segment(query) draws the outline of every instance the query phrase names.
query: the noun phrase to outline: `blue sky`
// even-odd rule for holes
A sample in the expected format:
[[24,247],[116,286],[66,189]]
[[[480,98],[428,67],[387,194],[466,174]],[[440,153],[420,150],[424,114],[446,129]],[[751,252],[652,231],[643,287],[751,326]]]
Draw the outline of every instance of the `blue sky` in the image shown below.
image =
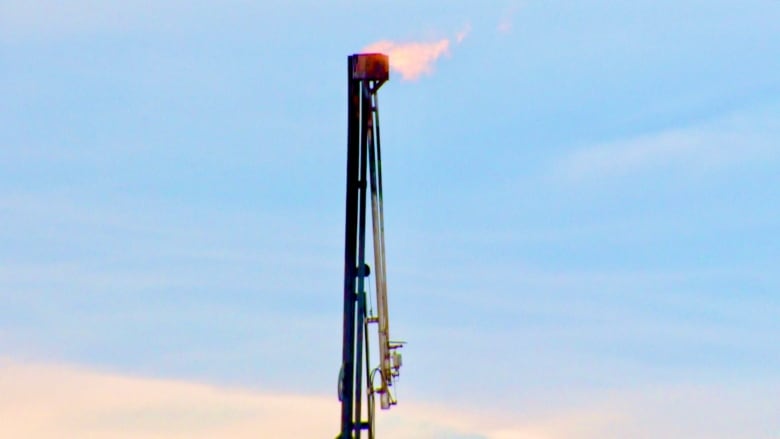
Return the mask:
[[[693,437],[777,437],[780,425],[767,406],[778,406],[780,354],[780,237],[780,3],[775,1],[711,2],[409,2],[90,1],[4,0],[0,4],[0,318],[0,352],[6,377],[30,367],[47,376],[59,367],[154,380],[175,380],[249,392],[333,399],[339,363],[346,118],[345,57],[378,40],[430,42],[471,31],[436,63],[434,73],[411,82],[394,75],[380,93],[390,305],[394,337],[407,340],[397,415],[386,415],[387,432],[401,423],[424,437],[574,437]],[[432,406],[439,424],[417,425],[403,404]],[[556,430],[558,415],[580,429]],[[454,412],[477,419],[468,425],[454,423]],[[485,421],[486,412],[502,414],[502,421]],[[513,423],[535,426],[523,436]],[[662,410],[676,400],[679,410]]]

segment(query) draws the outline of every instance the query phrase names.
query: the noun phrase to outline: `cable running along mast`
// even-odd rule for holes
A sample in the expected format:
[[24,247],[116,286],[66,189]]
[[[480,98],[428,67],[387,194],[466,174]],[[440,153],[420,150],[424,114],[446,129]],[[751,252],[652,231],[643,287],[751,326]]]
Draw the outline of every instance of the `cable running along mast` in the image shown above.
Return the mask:
[[[368,439],[374,439],[374,416],[375,396],[379,394],[381,409],[388,409],[397,402],[391,390],[401,368],[401,356],[398,350],[404,343],[390,341],[387,294],[381,162],[381,149],[377,97],[378,90],[389,78],[389,60],[385,54],[357,54],[348,57],[348,129],[344,285],[343,341],[342,362],[339,378],[338,395],[341,402],[341,431],[337,439],[360,439],[362,431],[367,431]],[[369,316],[366,309],[366,279],[372,273],[366,262],[366,219],[368,190],[370,190],[377,314]],[[368,330],[371,324],[376,324],[379,349],[379,365],[372,370],[370,363]],[[363,378],[364,366],[366,382],[365,421],[363,406]]]

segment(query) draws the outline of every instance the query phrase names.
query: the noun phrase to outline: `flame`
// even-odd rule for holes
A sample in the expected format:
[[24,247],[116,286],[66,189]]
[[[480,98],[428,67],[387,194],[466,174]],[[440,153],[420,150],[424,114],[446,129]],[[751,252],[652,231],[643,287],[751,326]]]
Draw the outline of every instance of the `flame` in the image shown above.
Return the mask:
[[362,52],[380,52],[389,55],[391,69],[399,72],[403,80],[414,80],[418,79],[423,75],[429,75],[433,73],[434,68],[434,64],[442,55],[449,54],[450,42],[447,38],[442,40],[425,43],[416,42],[408,43],[398,43],[391,41],[385,40],[374,43],[364,48]]
[[[449,37],[435,41],[425,42],[414,42],[400,43],[388,40],[379,41],[366,46],[362,51],[366,53],[376,52],[388,54],[390,61],[390,68],[400,74],[403,80],[415,81],[424,75],[429,75],[433,74],[435,62],[444,55],[449,56],[452,43]],[[468,23],[454,38],[456,44],[462,43],[471,31],[471,27]]]

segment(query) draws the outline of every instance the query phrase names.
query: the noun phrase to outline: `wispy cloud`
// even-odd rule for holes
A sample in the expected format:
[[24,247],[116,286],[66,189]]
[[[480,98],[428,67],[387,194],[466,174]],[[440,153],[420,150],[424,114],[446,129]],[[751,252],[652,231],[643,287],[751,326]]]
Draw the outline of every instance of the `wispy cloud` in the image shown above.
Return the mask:
[[496,28],[497,31],[502,34],[507,34],[511,32],[514,25],[515,17],[521,6],[521,3],[515,3],[508,7],[504,12],[500,18]]
[[461,31],[456,34],[455,41],[459,44],[463,42],[468,36],[471,33],[472,27],[470,23],[467,23]]
[[777,156],[776,140],[780,130],[780,124],[766,114],[731,117],[700,125],[663,131],[577,149],[562,158],[556,165],[555,174],[566,179],[580,180],[595,177],[613,177],[631,175],[649,171],[674,168],[697,172],[717,169],[742,162]]
[[66,35],[76,35],[107,31],[121,31],[151,22],[160,22],[162,17],[172,17],[187,13],[187,3],[177,0],[162,2],[141,1],[125,2],[114,0],[108,0],[97,2],[85,0],[74,0],[65,2],[52,0],[8,0],[0,3],[0,38],[9,39],[35,37],[58,37]]
[[468,36],[472,28],[468,23],[462,30],[457,33],[453,39],[447,38],[424,42],[397,42],[389,40],[382,40],[371,44],[363,48],[361,52],[379,52],[389,55],[391,69],[400,73],[403,80],[416,80],[425,75],[430,75],[434,72],[435,64],[441,57],[450,55],[453,44],[461,44]]

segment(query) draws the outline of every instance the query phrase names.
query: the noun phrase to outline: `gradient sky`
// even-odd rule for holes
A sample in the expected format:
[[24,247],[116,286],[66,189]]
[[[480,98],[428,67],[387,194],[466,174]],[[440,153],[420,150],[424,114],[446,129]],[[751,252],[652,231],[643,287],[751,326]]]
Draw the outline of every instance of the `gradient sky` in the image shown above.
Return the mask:
[[[338,429],[336,383],[340,359],[346,128],[346,56],[376,42],[453,42],[428,75],[406,82],[396,73],[380,92],[392,338],[407,340],[397,408],[380,415],[379,432],[407,438],[780,438],[780,27],[780,2],[772,0],[720,1],[298,1],[0,0],[0,396],[0,436],[32,437],[334,437]],[[296,432],[279,427],[303,419]]]

